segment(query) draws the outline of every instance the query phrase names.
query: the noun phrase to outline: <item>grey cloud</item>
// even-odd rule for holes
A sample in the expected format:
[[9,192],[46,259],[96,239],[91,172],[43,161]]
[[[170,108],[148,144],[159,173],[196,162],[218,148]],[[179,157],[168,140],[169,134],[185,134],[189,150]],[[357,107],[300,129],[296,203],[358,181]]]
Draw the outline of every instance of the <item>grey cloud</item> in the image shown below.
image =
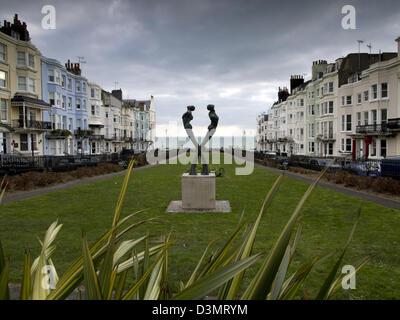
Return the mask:
[[[288,85],[290,74],[310,74],[312,60],[323,59],[331,61],[346,54],[357,50],[357,38],[373,43],[374,50],[395,51],[394,39],[400,35],[399,24],[400,13],[398,1],[267,1],[211,0],[193,1],[175,0],[105,1],[53,1],[57,11],[57,30],[47,31],[40,28],[41,15],[40,8],[49,1],[0,1],[4,18],[10,20],[14,12],[18,12],[22,20],[33,26],[31,34],[34,42],[45,55],[62,61],[84,55],[88,63],[83,66],[83,71],[90,81],[97,82],[107,90],[113,89],[115,80],[129,98],[145,98],[152,94],[156,97],[157,122],[163,123],[180,118],[186,105],[193,104],[202,109],[209,103],[214,103],[221,120],[225,125],[238,125],[244,128],[254,128],[256,115],[260,112],[266,110],[275,99],[277,86]],[[341,7],[347,4],[355,5],[357,12],[357,30],[342,30],[340,23],[342,18]],[[195,120],[200,126],[207,123],[207,113],[198,111]],[[239,92],[220,96],[224,92],[237,88]],[[263,100],[250,97],[265,97]]]

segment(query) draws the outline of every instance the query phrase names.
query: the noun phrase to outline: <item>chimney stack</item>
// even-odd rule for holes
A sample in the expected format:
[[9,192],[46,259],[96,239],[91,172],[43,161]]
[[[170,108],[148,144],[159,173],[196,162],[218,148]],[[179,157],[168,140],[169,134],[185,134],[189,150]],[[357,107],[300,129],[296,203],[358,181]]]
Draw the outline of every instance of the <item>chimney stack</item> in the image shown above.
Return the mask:
[[398,37],[395,41],[397,42],[398,48],[398,58],[400,58],[400,37]]

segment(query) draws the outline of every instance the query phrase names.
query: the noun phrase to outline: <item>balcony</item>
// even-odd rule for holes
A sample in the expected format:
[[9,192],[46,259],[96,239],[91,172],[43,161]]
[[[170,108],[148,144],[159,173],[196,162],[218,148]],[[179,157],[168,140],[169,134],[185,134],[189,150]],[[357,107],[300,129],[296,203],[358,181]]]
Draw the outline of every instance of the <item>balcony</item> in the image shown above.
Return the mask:
[[388,130],[388,124],[384,123],[386,124],[378,124],[366,125],[356,126],[356,132],[357,134],[370,135],[385,135],[390,134],[390,130]]
[[336,133],[332,133],[333,132],[329,133],[323,134],[318,134],[316,137],[316,139],[324,142],[335,141],[336,141]]
[[51,122],[32,120],[27,120],[20,119],[16,120],[12,120],[12,124],[13,128],[27,129],[43,131],[46,130],[52,130],[52,124]]
[[91,136],[93,135],[93,131],[92,130],[88,130],[77,129],[74,133],[76,137],[86,138]]
[[89,136],[89,140],[104,140],[105,136],[103,135],[93,134]]
[[392,119],[388,119],[387,128],[391,130],[392,131],[400,131],[400,118],[394,118]]
[[65,130],[57,129],[49,132],[48,133],[46,136],[46,139],[65,139],[72,135],[72,134],[69,130]]

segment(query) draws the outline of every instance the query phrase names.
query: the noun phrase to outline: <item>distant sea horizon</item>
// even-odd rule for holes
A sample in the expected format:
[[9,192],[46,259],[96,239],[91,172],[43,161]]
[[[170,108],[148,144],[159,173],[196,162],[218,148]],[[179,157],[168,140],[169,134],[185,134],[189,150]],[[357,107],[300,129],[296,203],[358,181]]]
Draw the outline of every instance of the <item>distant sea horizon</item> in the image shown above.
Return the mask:
[[[211,140],[206,145],[208,149],[219,149],[222,147],[227,148],[232,147],[237,148],[241,148],[245,150],[254,150],[256,146],[256,136],[213,136]],[[184,148],[182,147],[189,148],[193,147],[193,144],[188,137],[156,137],[155,142],[154,148],[159,148],[160,150],[164,150],[167,148],[171,149]],[[204,137],[195,137],[200,145],[203,138]]]

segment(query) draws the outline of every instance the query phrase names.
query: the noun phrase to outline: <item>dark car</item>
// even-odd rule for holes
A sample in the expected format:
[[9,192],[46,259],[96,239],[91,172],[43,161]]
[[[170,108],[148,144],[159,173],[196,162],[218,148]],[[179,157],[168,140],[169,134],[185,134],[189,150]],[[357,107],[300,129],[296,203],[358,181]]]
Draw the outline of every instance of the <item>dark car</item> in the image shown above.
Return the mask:
[[381,168],[378,162],[370,162],[366,161],[368,162],[360,162],[348,163],[344,165],[344,169],[349,172],[357,175],[364,176],[376,177],[381,175]]
[[392,158],[384,159],[382,160],[380,165],[381,169],[381,175],[385,177],[389,177],[397,179],[400,179],[400,158],[396,157],[398,158]]
[[120,154],[122,158],[123,157],[130,157],[139,153],[140,152],[135,151],[137,150],[131,149],[123,149]]

